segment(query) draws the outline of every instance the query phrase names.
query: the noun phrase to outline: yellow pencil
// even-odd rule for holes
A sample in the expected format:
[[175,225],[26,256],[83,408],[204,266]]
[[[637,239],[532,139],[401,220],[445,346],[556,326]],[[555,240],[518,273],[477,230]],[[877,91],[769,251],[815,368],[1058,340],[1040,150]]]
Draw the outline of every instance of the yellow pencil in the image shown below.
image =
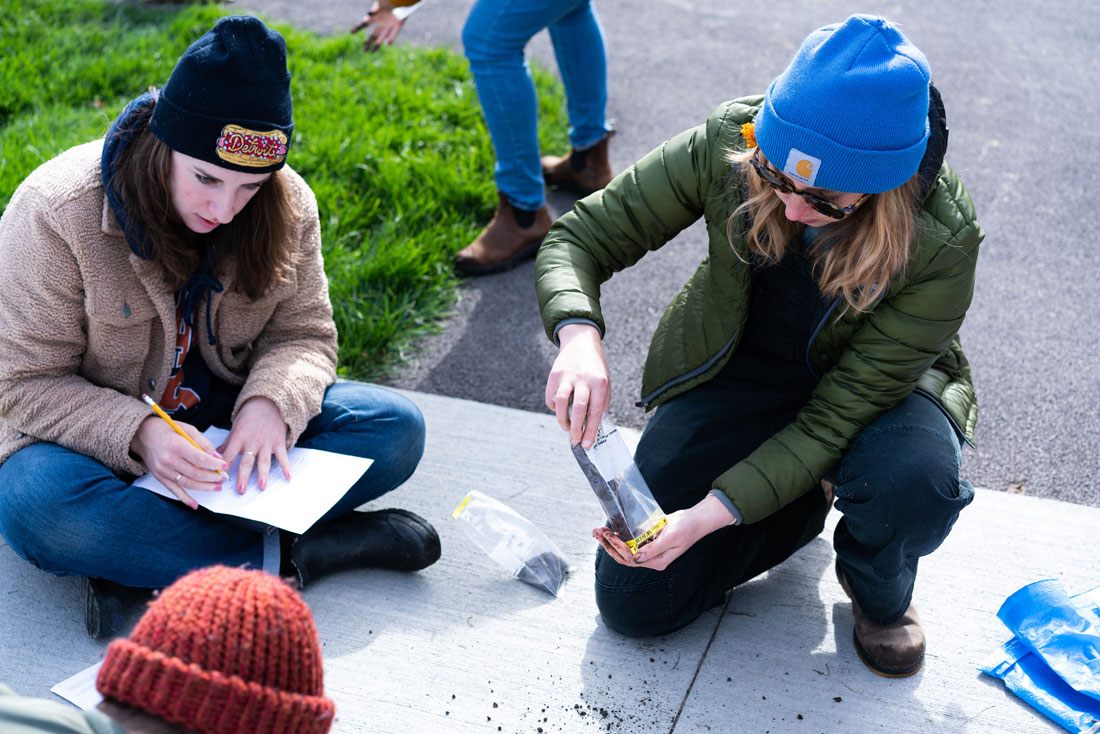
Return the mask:
[[[142,398],[154,411],[160,417],[165,420],[172,429],[195,447],[201,451],[203,450],[191,437],[184,432],[176,422],[151,398],[148,395],[143,393]],[[223,469],[216,472],[225,479],[229,479],[228,475]]]

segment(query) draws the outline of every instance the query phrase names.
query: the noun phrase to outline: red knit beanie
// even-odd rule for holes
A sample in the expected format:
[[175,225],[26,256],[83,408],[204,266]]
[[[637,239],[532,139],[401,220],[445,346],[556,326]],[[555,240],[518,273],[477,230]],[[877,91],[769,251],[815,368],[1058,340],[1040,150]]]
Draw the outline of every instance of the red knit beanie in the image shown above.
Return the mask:
[[216,566],[189,573],[163,591],[140,619],[129,639],[117,639],[110,644],[97,678],[97,689],[105,696],[205,734],[237,734],[243,732],[325,734],[332,726],[335,704],[323,695],[323,674],[319,640],[310,611],[295,590],[275,576],[255,571]]

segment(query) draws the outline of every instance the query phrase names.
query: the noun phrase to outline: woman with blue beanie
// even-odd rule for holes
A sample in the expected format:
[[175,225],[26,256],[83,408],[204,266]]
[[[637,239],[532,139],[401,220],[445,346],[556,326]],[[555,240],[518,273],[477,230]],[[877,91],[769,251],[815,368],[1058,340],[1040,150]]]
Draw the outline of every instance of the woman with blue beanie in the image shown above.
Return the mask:
[[[373,567],[418,570],[437,560],[439,538],[427,521],[401,509],[358,514],[352,509],[399,486],[414,472],[424,449],[424,419],[407,399],[374,386],[336,382],[337,335],[327,290],[316,201],[307,183],[286,164],[294,129],[285,39],[252,16],[223,18],[184,53],[163,89],[141,95],[126,107],[103,139],[77,146],[39,167],[18,187],[0,220],[0,449],[0,532],[14,551],[46,572],[85,577],[87,631],[97,637],[112,635],[123,622],[123,605],[136,588],[163,588],[193,569],[216,564],[249,566],[295,577],[301,584],[342,568]],[[303,536],[242,524],[197,507],[194,495],[219,490],[243,492],[252,475],[262,490],[274,471],[291,478],[287,450],[294,445],[372,458],[373,464],[329,511]],[[172,502],[132,484],[135,477],[150,472],[180,500]],[[142,401],[143,392],[158,401],[198,446],[177,434]],[[230,429],[224,443],[214,447],[201,432],[211,425]],[[238,483],[222,486],[223,471],[239,460]]]
[[959,475],[961,441],[972,442],[977,408],[969,369],[957,336],[972,297],[977,251],[983,236],[966,189],[943,159],[947,137],[945,117],[924,55],[894,26],[882,18],[858,15],[814,31],[765,94],[720,105],[705,123],[666,142],[554,225],[536,261],[537,290],[547,334],[561,347],[546,387],[546,402],[575,444],[590,445],[609,396],[608,372],[600,341],[605,328],[599,302],[600,284],[702,217],[709,237],[709,256],[665,311],[653,338],[644,373],[641,406],[655,409],[636,450],[636,463],[668,517],[668,525],[634,556],[608,528],[597,528],[596,599],[606,625],[630,636],[660,635],[676,630],[723,601],[726,591],[777,565],[820,533],[832,502],[842,514],[834,536],[837,577],[852,601],[855,649],[868,667],[884,676],[910,676],[922,666],[926,641],[912,599],[919,559],[939,547],[974,491]]

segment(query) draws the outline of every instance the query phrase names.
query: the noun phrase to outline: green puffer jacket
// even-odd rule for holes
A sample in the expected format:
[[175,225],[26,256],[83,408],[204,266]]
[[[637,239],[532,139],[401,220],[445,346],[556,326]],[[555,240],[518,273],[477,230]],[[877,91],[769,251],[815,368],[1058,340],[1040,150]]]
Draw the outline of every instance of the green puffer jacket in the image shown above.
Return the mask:
[[[712,482],[739,508],[745,523],[760,521],[819,482],[862,429],[917,388],[936,400],[971,444],[978,411],[968,365],[957,336],[972,297],[977,253],[984,234],[976,220],[971,199],[949,165],[933,167],[921,212],[919,241],[903,274],[890,282],[871,313],[858,313],[841,303],[823,319],[806,353],[809,364],[821,378],[807,404],[792,422]],[[741,186],[727,156],[746,147],[739,126],[754,119],[763,97],[755,96],[724,103],[703,124],[666,142],[616,178],[605,189],[582,200],[554,225],[540,250],[536,265],[536,287],[545,328],[552,340],[556,326],[566,319],[586,319],[605,329],[599,301],[600,284],[666,243],[703,215],[709,239],[709,255],[666,310],[653,337],[644,372],[641,405],[649,409],[714,377],[736,348],[746,318],[751,284],[743,217],[733,222],[731,247],[726,228],[731,214],[741,201]]]

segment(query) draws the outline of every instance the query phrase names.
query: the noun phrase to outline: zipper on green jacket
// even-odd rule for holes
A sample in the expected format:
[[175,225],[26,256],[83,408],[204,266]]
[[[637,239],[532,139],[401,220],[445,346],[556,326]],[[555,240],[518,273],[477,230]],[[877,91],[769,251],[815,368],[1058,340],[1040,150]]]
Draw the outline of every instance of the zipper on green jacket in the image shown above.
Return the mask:
[[707,371],[719,360],[730,351],[739,333],[735,332],[731,338],[719,352],[702,365],[686,373],[667,382],[634,404],[638,407],[648,410],[650,404],[663,393],[676,386],[692,379]]
[[836,297],[820,320],[808,341],[805,353],[805,361],[810,371],[816,379],[820,380],[821,376],[816,370],[811,362],[810,355],[812,345],[818,335],[832,313],[840,303],[841,297]]

